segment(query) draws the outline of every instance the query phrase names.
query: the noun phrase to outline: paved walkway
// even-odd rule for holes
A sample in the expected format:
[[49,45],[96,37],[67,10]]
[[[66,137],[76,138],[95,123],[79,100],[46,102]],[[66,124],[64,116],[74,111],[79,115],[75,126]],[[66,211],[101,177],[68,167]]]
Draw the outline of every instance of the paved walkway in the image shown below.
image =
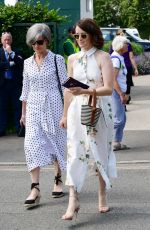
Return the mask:
[[[23,143],[24,139],[13,136],[8,136],[0,139],[0,198],[0,230],[59,230],[63,229],[104,230],[150,230],[150,182],[150,123],[149,119],[150,111],[150,75],[148,76],[142,76],[134,79],[135,86],[132,89],[132,99],[131,104],[127,106],[127,123],[125,133],[124,142],[132,148],[129,150],[116,152],[118,172],[118,178],[113,181],[113,187],[108,193],[108,198],[111,209],[109,213],[103,215],[98,213],[97,204],[97,179],[93,175],[87,179],[80,197],[81,208],[77,220],[69,221],[62,221],[60,217],[65,212],[68,199],[68,188],[64,186],[64,191],[66,196],[60,199],[52,199],[51,194],[53,187],[53,167],[47,167],[42,169],[40,186],[42,195],[41,204],[38,208],[31,210],[24,209],[23,204],[26,197],[29,192],[30,184],[29,176],[26,169],[23,148]],[[65,179],[65,172],[63,175],[63,182]]]

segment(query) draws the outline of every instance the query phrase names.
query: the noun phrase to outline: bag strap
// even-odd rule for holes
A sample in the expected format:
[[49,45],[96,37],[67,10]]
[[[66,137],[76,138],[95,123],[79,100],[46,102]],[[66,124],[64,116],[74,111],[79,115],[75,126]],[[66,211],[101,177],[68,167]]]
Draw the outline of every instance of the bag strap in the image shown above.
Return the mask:
[[91,124],[93,124],[95,116],[96,108],[96,91],[97,90],[93,89],[93,93],[94,94],[90,95],[88,103],[89,106],[92,106],[91,120]]
[[58,86],[61,97],[63,105],[64,103],[63,93],[60,80],[58,70],[56,58],[56,55],[54,55],[54,59],[56,72],[58,82]]

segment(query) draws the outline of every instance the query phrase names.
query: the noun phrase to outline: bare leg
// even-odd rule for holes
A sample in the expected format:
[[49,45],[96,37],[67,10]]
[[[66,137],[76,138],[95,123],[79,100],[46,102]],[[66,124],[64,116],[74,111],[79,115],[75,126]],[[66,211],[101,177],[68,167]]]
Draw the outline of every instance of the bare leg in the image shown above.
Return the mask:
[[105,182],[102,177],[100,173],[98,171],[99,185],[99,191],[98,195],[99,199],[99,211],[102,213],[108,212],[109,211],[109,207],[107,206],[106,195],[106,186]]
[[77,214],[80,208],[79,201],[77,196],[77,192],[75,191],[74,186],[70,186],[69,189],[69,202],[68,207],[66,212],[62,217],[63,220],[72,220],[75,213]]
[[[39,183],[40,168],[38,167],[34,169],[30,172],[31,180],[32,183]],[[35,199],[39,193],[40,192],[36,189],[34,187],[31,191],[30,195],[27,197],[27,200]]]
[[54,165],[55,171],[55,177],[60,177],[60,180],[58,181],[59,182],[54,184],[54,188],[53,191],[58,192],[62,192],[62,182],[60,181],[61,179],[61,170],[59,166],[58,161],[55,161]]

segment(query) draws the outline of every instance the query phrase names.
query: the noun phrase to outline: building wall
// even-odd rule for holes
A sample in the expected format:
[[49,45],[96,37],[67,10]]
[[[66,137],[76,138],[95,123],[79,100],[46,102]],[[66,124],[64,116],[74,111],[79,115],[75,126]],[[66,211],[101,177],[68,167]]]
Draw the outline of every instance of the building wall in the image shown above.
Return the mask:
[[80,0],[80,18],[93,18],[93,0]]

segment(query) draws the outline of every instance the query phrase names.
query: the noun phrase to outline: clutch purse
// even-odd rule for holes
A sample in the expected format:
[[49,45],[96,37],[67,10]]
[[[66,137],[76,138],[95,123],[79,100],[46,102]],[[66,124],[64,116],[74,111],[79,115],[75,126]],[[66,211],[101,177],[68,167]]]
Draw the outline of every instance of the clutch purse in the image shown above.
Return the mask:
[[76,87],[80,87],[84,89],[88,89],[89,87],[89,86],[71,77],[70,77],[61,85],[67,88]]
[[95,127],[99,119],[100,115],[102,111],[102,109],[100,108],[96,108],[96,91],[94,88],[93,93],[93,95],[90,95],[88,103],[88,105],[82,105],[81,108],[81,124],[84,125],[88,126]]

